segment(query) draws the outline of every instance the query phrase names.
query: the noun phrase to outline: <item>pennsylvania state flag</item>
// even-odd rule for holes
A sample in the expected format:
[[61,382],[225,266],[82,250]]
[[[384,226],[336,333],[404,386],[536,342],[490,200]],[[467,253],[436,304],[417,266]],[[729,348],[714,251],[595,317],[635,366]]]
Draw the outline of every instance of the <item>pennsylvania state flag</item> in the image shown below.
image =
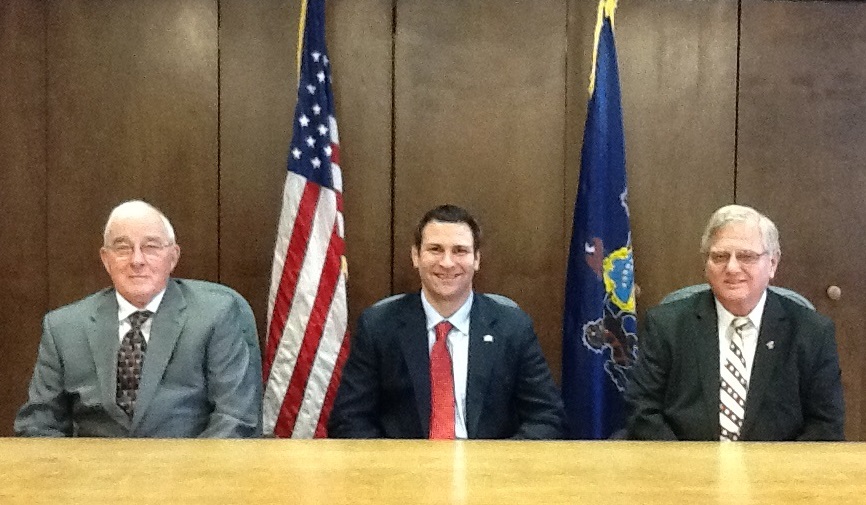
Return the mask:
[[600,0],[593,69],[582,151],[580,178],[575,207],[573,231],[567,270],[563,331],[562,392],[570,427],[571,439],[604,439],[625,426],[626,412],[623,395],[637,350],[634,280],[634,266],[628,209],[623,128],[617,60],[612,26],[616,0]]

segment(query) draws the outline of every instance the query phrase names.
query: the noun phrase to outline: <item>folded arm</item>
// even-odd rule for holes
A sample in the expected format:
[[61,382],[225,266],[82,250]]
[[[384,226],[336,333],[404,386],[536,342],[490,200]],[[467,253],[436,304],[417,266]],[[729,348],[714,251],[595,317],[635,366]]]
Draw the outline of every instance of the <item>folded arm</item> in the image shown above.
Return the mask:
[[666,341],[661,338],[652,315],[647,313],[645,332],[639,340],[638,355],[626,393],[626,398],[631,407],[632,413],[628,421],[628,437],[632,439],[647,440],[677,440],[676,435],[664,418],[664,400],[672,357],[672,350]]
[[14,431],[17,436],[65,437],[72,435],[73,430],[71,401],[64,388],[63,373],[63,364],[56,345],[48,316],[43,319],[43,331],[36,363],[30,384],[28,400],[19,411],[14,422]]
[[816,343],[812,372],[803,388],[803,406],[804,424],[802,433],[798,436],[798,440],[817,441],[844,441],[844,424],[845,416],[843,392],[838,354],[835,339],[835,332],[832,322],[827,321],[825,325],[817,331],[813,339]]
[[384,433],[378,421],[380,398],[377,361],[375,348],[362,316],[356,333],[352,336],[350,354],[343,368],[340,385],[328,423],[328,436],[334,438],[383,438]]
[[565,413],[560,393],[554,382],[535,333],[530,322],[524,332],[518,369],[516,400],[517,412],[520,424],[514,438],[519,439],[560,439],[564,437],[565,427]]
[[214,324],[214,332],[208,345],[206,358],[208,399],[214,405],[208,424],[199,437],[226,438],[244,438],[261,436],[262,430],[262,373],[261,358],[254,316],[247,302],[237,294],[229,306],[221,312]]

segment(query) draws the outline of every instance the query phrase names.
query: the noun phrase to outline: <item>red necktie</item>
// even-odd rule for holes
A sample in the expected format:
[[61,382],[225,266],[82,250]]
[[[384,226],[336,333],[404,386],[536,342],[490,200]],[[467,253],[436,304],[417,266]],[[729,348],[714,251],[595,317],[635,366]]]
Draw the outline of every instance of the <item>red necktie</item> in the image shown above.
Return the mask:
[[430,426],[429,439],[455,439],[455,431],[454,388],[451,357],[447,347],[447,335],[453,327],[449,321],[445,320],[435,326],[436,339],[430,354],[431,404]]

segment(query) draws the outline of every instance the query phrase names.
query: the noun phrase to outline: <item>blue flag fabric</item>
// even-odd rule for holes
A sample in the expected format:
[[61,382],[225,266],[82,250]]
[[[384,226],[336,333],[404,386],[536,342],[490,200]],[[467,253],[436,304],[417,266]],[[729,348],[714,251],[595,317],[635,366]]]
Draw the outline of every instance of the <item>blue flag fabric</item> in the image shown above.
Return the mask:
[[599,9],[599,27],[596,51],[596,61],[584,132],[580,177],[575,207],[573,230],[567,269],[563,330],[562,392],[570,427],[570,437],[578,439],[606,439],[625,426],[626,410],[623,394],[637,349],[634,285],[634,265],[628,212],[624,139],[618,71],[611,16],[615,2],[602,0]]

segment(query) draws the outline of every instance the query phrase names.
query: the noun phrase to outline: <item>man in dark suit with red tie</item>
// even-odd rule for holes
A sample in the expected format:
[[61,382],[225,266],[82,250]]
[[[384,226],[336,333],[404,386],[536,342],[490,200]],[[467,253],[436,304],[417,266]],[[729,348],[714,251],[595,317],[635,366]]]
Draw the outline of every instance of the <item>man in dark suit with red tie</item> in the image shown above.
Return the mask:
[[638,358],[626,396],[634,410],[627,427],[630,439],[679,440],[842,440],[844,436],[844,406],[840,369],[832,321],[801,304],[767,289],[781,257],[777,227],[767,217],[748,207],[731,204],[714,212],[703,235],[701,250],[705,258],[705,274],[711,289],[648,310],[644,331],[639,340]]
[[561,399],[537,340],[530,317],[508,299],[473,292],[473,277],[480,264],[480,229],[474,218],[460,206],[444,205],[427,212],[418,225],[410,256],[421,278],[421,292],[394,296],[371,306],[361,315],[328,424],[329,436],[339,438],[369,438],[500,439],[504,438],[555,439],[563,437],[564,414]]

